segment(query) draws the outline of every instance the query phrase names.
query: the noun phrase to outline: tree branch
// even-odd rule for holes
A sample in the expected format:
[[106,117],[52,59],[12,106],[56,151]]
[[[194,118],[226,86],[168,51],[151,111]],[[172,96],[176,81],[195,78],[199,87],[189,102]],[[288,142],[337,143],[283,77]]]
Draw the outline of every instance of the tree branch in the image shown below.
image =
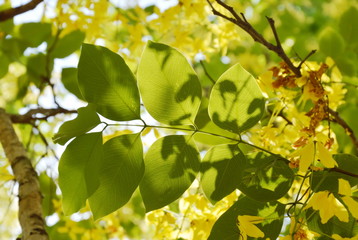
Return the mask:
[[70,113],[77,113],[77,111],[75,110],[68,110],[60,107],[58,108],[48,109],[42,108],[32,109],[30,110],[26,113],[22,115],[16,114],[8,114],[10,119],[11,119],[12,123],[26,123],[30,124],[34,122],[36,120],[45,120],[49,117],[54,116],[61,113],[69,114]]
[[[261,43],[263,45],[268,49],[276,53],[287,65],[290,69],[297,77],[301,77],[300,69],[303,63],[302,61],[296,68],[292,62],[283,49],[276,29],[274,20],[272,18],[266,17],[268,21],[276,41],[276,45],[274,45],[269,42],[259,33],[258,33],[246,19],[243,13],[241,13],[241,18],[232,7],[226,4],[220,0],[216,0],[216,2],[230,12],[233,18],[225,15],[216,10],[210,0],[207,0],[212,10],[213,14],[223,18],[233,23],[238,26],[246,32],[252,37],[254,41]],[[305,60],[312,55],[316,51],[312,51],[305,59]]]
[[14,17],[17,15],[21,14],[30,10],[34,9],[37,5],[43,1],[44,0],[33,0],[28,3],[20,6],[18,7],[8,9],[1,11],[0,12],[0,22],[3,21],[5,21]]
[[337,123],[338,124],[343,127],[347,134],[348,135],[355,146],[358,151],[358,140],[354,133],[353,129],[345,122],[345,120],[340,117],[338,112],[335,111],[329,108],[328,109],[329,114],[333,117],[332,121]]
[[31,161],[28,157],[25,149],[19,140],[13,128],[11,120],[8,114],[2,109],[0,109],[0,141],[3,147],[6,156],[9,160],[16,180],[19,184],[19,220],[22,230],[22,240],[48,240],[49,238],[45,228],[45,221],[42,212],[42,198],[37,174],[32,165]]
[[358,174],[352,173],[339,168],[334,167],[334,168],[329,169],[329,171],[334,172],[336,172],[344,174],[348,176],[355,177],[353,178],[358,178]]
[[[276,45],[274,45],[269,42],[259,33],[255,30],[245,17],[243,13],[241,13],[241,18],[232,7],[220,0],[215,0],[217,3],[228,11],[229,11],[232,17],[226,15],[216,10],[210,0],[206,0],[212,9],[213,14],[223,18],[233,23],[238,26],[246,32],[256,41],[260,43],[270,50],[274,52],[286,63],[290,70],[294,73],[296,77],[301,77],[301,72],[300,70],[305,61],[314,54],[317,50],[312,50],[298,65],[296,68],[283,49],[276,29],[274,20],[272,18],[266,17],[270,26],[276,42]],[[339,114],[331,109],[329,109],[329,112],[333,118],[333,121],[339,124],[344,128],[351,139],[356,148],[358,149],[358,141],[353,131],[349,126],[339,115]]]

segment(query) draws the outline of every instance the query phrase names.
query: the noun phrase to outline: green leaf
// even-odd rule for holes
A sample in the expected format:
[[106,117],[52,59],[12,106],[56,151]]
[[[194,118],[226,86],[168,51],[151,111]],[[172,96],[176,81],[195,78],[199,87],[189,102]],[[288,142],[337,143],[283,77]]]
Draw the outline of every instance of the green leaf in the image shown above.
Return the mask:
[[357,35],[358,29],[358,25],[356,24],[351,24],[353,23],[357,23],[358,21],[358,9],[352,6],[349,9],[342,14],[339,23],[339,29],[341,34],[344,38],[345,39],[347,44],[357,45],[358,39],[358,33]]
[[106,48],[87,44],[83,44],[80,58],[78,66],[78,77],[79,87],[83,97],[90,103],[96,104],[98,113],[111,120],[124,121],[140,119],[140,104],[139,93],[134,75],[121,57]]
[[29,23],[25,23],[20,26],[19,31],[19,37],[24,41],[31,47],[35,47],[39,46],[42,42],[46,41],[51,35],[51,31],[52,26],[51,23],[31,22]]
[[50,71],[52,71],[54,62],[52,61],[54,60],[49,60],[50,61],[49,63],[47,58],[43,53],[39,53],[39,54],[29,56],[27,60],[27,65],[26,63],[27,68],[27,72],[30,78],[30,79],[37,87],[44,86],[43,81],[44,83],[43,77],[48,77],[47,66],[48,66]]
[[214,123],[218,126],[224,129],[237,133],[239,133],[252,127],[261,119],[264,111],[264,100],[260,89],[256,81],[240,64],[236,64],[224,73],[215,84],[212,90],[209,101],[209,115]]
[[42,203],[42,207],[44,216],[48,216],[53,214],[55,212],[55,208],[53,202],[54,199],[58,200],[58,197],[56,193],[56,185],[51,177],[50,177],[44,172],[39,175],[39,180],[41,191],[42,197],[43,195]]
[[352,187],[358,184],[358,177],[350,176],[346,173],[358,174],[358,157],[353,155],[345,154],[337,154],[332,156],[338,164],[338,171],[328,169],[324,171],[313,172],[311,178],[311,187],[313,191],[317,192],[326,190],[337,193],[338,191],[338,179],[340,178],[344,179],[348,181]]
[[101,167],[99,177],[100,185],[97,190],[89,199],[90,206],[93,213],[94,218],[97,219],[111,213],[121,207],[128,202],[143,176],[144,172],[144,167],[142,143],[140,138],[140,134],[130,134],[128,135],[122,135],[111,139],[105,143],[103,147],[104,153],[104,158]]
[[321,33],[319,36],[319,47],[321,51],[325,54],[334,58],[339,58],[343,52],[345,47],[344,39],[342,37],[338,32],[331,27],[326,27]]
[[21,41],[21,40],[13,38],[5,38],[7,39],[2,39],[1,43],[0,41],[0,46],[2,51],[10,60],[11,61],[17,61],[21,58],[23,57],[23,53],[24,51],[27,47],[28,46]]
[[201,87],[197,75],[184,56],[175,49],[163,44],[148,41],[138,68],[138,83],[144,105],[150,114],[159,122],[171,125],[187,125],[194,124],[194,120],[200,105],[201,93]]
[[78,109],[78,116],[74,119],[66,122],[62,124],[58,132],[54,135],[53,140],[56,143],[63,145],[69,140],[74,137],[79,136],[89,131],[101,123],[100,119],[96,113],[93,105],[89,105],[85,107],[83,107]]
[[24,98],[27,93],[28,88],[30,83],[29,80],[30,80],[28,75],[29,74],[25,73],[23,74],[17,78],[17,94],[16,99],[18,99],[19,100]]
[[78,98],[84,100],[84,99],[80,91],[78,84],[77,72],[77,68],[64,68],[63,70],[62,68],[62,73],[61,80],[66,89],[73,94]]
[[195,179],[200,167],[200,156],[192,136],[184,135],[171,135],[158,139],[149,149],[145,157],[145,173],[142,181],[140,184],[140,190],[147,213],[148,212],[165,206],[179,198],[189,187]]
[[197,115],[195,121],[196,127],[202,132],[197,132],[194,136],[195,140],[202,143],[210,145],[227,144],[236,142],[235,139],[238,139],[238,135],[234,133],[230,132],[219,127],[212,122],[208,114],[208,98],[202,98],[201,104]]
[[65,214],[68,215],[77,211],[85,205],[86,199],[92,195],[99,186],[98,170],[102,163],[103,153],[102,134],[98,132],[96,133],[91,133],[80,136],[73,140],[67,147],[61,157],[59,164],[59,184],[63,197],[63,209]]
[[242,215],[258,216],[266,218],[261,224],[255,224],[265,235],[264,239],[277,239],[281,229],[283,223],[283,219],[282,217],[286,206],[278,202],[272,202],[264,203],[256,201],[247,197],[244,197],[240,199],[231,207],[217,220],[212,229],[208,240],[216,240],[220,239],[231,240],[235,240],[242,239],[242,236],[237,225],[237,216]]
[[[311,230],[321,234],[323,233],[327,236],[332,236],[333,234],[337,234],[344,238],[350,238],[358,235],[358,225],[356,220],[357,219],[353,218],[350,214],[348,222],[342,222],[335,216],[332,217],[327,223],[323,224],[322,225],[321,219],[319,213],[319,211],[315,211],[311,208],[310,208],[306,210],[306,217],[310,219],[307,222],[308,228]],[[333,239],[331,238],[318,238],[321,239]]]
[[241,164],[240,166],[241,159],[245,157],[236,143],[231,145],[222,145],[216,146],[210,149],[206,154],[201,164],[201,174],[202,172],[201,185],[203,190],[208,199],[213,203],[220,200],[232,192],[237,188],[239,178],[242,173],[240,170]]
[[9,58],[4,54],[1,51],[0,54],[0,79],[5,76],[8,72],[8,69],[10,62]]
[[80,48],[81,45],[85,38],[85,33],[79,30],[76,30],[69,33],[58,40],[52,53],[52,57],[57,58],[63,58],[68,56]]
[[[13,18],[11,18],[5,21],[1,21],[0,24],[0,31],[4,33],[4,35],[10,34],[12,31],[14,27],[14,22]],[[11,4],[2,3],[0,10],[5,10],[3,9],[11,8]]]
[[293,172],[285,160],[276,156],[270,155],[269,156],[261,152],[253,154],[247,154],[245,158],[240,158],[240,169],[241,173],[239,174],[240,178],[238,181],[238,189],[250,197],[258,201],[262,201],[264,202],[276,200],[284,196],[290,188],[294,179],[294,174]]

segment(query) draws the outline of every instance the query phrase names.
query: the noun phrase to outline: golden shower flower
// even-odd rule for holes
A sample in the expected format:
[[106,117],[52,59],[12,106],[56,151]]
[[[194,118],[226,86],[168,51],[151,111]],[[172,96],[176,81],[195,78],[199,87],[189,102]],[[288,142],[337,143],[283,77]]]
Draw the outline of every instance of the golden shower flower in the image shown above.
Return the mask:
[[330,219],[334,216],[338,217],[339,220],[343,222],[348,222],[349,218],[348,212],[347,212],[345,208],[334,196],[331,192],[327,191],[321,191],[316,193],[311,197],[311,198],[305,208],[306,209],[310,208],[311,206],[314,210],[318,210],[321,220],[322,224],[323,224],[327,223],[329,219]]
[[264,237],[264,233],[254,224],[258,224],[264,221],[264,217],[245,215],[239,215],[237,219],[237,225],[239,229],[241,238],[239,239],[246,240],[247,240],[247,236],[252,237],[258,238],[261,237],[261,238]]

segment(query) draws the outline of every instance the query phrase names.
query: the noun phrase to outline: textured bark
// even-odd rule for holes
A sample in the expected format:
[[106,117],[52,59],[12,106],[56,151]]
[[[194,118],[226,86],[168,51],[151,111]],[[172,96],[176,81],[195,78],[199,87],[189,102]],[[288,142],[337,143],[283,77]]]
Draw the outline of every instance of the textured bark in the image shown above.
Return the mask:
[[0,109],[0,140],[6,155],[10,162],[15,178],[19,185],[19,221],[22,228],[22,240],[48,240],[49,238],[45,230],[45,222],[42,213],[42,196],[40,190],[38,178],[37,174],[34,169],[29,158],[28,157],[25,149],[19,140],[13,128],[10,118],[3,109]]

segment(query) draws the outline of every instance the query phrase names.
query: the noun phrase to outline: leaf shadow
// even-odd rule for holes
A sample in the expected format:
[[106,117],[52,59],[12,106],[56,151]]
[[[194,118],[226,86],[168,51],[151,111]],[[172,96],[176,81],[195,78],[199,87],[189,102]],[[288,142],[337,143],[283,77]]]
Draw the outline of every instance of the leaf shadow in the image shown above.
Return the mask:
[[162,143],[161,154],[164,161],[170,160],[168,159],[173,156],[175,157],[174,162],[170,171],[169,176],[171,178],[177,178],[182,176],[186,174],[188,175],[190,179],[194,180],[200,168],[200,156],[198,150],[193,146],[188,143],[188,139],[183,135],[174,135],[165,137],[164,138]]

